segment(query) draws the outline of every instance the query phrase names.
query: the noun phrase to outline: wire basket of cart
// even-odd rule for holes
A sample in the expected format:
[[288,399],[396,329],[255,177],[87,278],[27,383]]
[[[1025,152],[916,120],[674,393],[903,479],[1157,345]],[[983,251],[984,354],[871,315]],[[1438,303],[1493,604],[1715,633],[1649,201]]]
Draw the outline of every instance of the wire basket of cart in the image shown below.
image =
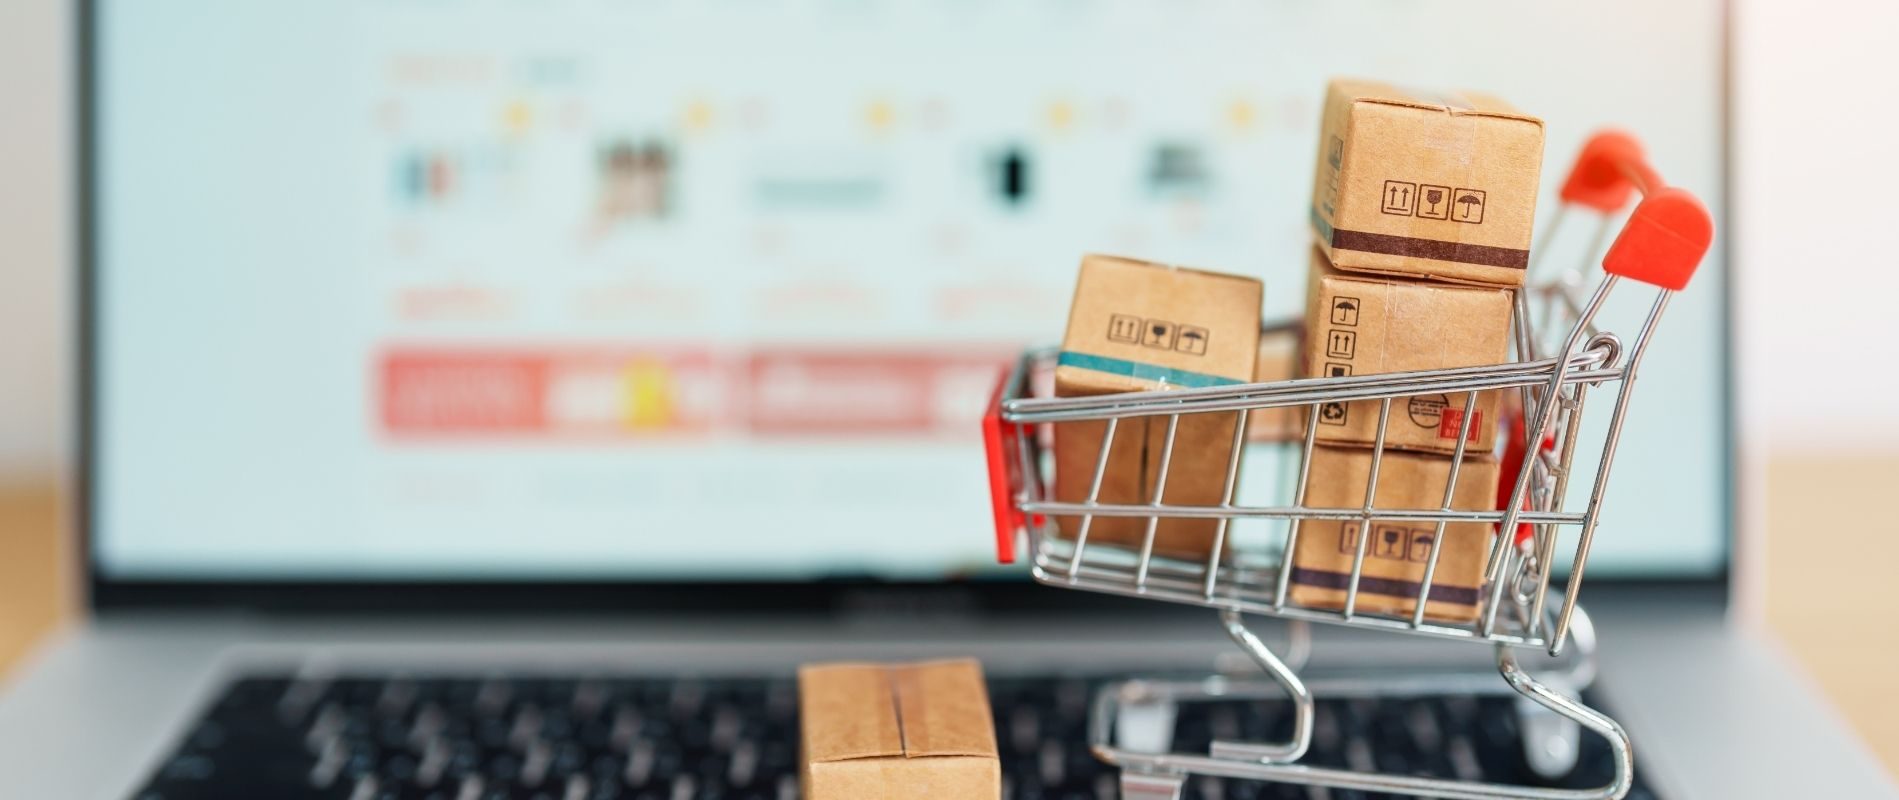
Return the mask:
[[[1605,133],[1590,142],[1563,189],[1565,203],[1595,208],[1608,220],[1636,190],[1644,195],[1603,257],[1601,279],[1590,289],[1572,273],[1515,294],[1515,362],[1486,366],[1073,397],[1036,396],[1056,357],[1053,351],[1027,352],[1003,380],[984,420],[1000,559],[1009,563],[1023,546],[1035,581],[1051,586],[1205,607],[1218,611],[1226,632],[1292,703],[1291,737],[1278,741],[1215,741],[1205,753],[1141,752],[1115,744],[1113,723],[1129,702],[1201,700],[1234,692],[1231,684],[1131,682],[1102,690],[1094,710],[1090,744],[1097,756],[1122,768],[1124,798],[1178,798],[1186,776],[1204,775],[1451,798],[1621,798],[1631,786],[1634,760],[1620,725],[1525,671],[1517,655],[1529,648],[1586,660],[1594,637],[1578,601],[1639,366],[1671,297],[1685,286],[1711,241],[1712,223],[1701,204],[1681,189],[1664,187],[1628,137]],[[1247,615],[1490,646],[1507,689],[1610,742],[1617,777],[1592,790],[1551,789],[1355,771],[1301,764],[1312,737],[1313,697],[1294,670],[1248,626]],[[1454,445],[1428,502],[1379,503],[1381,470],[1405,455],[1387,446],[1391,422],[1418,398],[1461,398],[1467,410],[1487,391],[1509,394],[1516,413],[1505,416],[1502,494],[1483,508],[1460,502],[1460,481],[1485,454],[1470,447],[1474,413],[1455,417]],[[1268,410],[1302,419],[1303,438],[1292,445],[1299,457],[1276,504],[1243,502],[1239,477],[1250,414]],[[1229,419],[1223,492],[1217,503],[1170,500],[1166,482],[1185,427],[1209,419]],[[1375,410],[1375,437],[1350,482],[1335,474],[1316,484],[1312,466],[1323,409],[1340,404]],[[1159,467],[1142,503],[1104,502],[1102,491],[1120,426],[1143,424]],[[1083,494],[1056,499],[1048,442],[1056,425],[1096,425],[1100,442]],[[1477,588],[1447,586],[1439,570],[1447,540],[1474,531],[1489,538]],[[1599,329],[1598,316],[1615,291],[1630,281],[1653,290],[1647,313],[1630,337]],[[1314,576],[1298,564],[1301,536],[1335,540],[1349,568]],[[1160,534],[1164,521],[1198,520],[1208,539],[1198,553],[1178,553]],[[1367,573],[1367,563],[1388,555],[1422,564],[1422,577],[1399,586]],[[1240,525],[1266,525],[1272,532],[1262,547],[1237,545]],[[1607,402],[1606,425],[1583,426],[1585,409]],[[1115,520],[1120,535],[1101,536],[1102,520]],[[1315,501],[1318,493],[1351,501]],[[1584,448],[1600,457],[1578,460]]]

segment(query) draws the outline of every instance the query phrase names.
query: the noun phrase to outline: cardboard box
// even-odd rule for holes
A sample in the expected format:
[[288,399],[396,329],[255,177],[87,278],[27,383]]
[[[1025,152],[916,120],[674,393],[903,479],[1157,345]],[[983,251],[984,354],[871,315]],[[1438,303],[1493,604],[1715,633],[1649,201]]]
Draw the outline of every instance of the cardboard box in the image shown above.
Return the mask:
[[[1106,426],[1104,421],[1058,423],[1054,426],[1055,498],[1061,502],[1086,502]],[[1130,505],[1146,502],[1147,425],[1145,419],[1122,419],[1118,424],[1096,501],[1100,503]],[[1089,528],[1089,543],[1127,544],[1140,541],[1145,529],[1145,520],[1125,517],[1095,517]],[[1080,518],[1061,516],[1055,519],[1062,537],[1072,541],[1078,535]],[[1081,396],[1086,393],[1071,391],[1065,394],[1058,387],[1057,394],[1063,396]]]
[[1477,93],[1428,93],[1371,81],[1335,80],[1329,85],[1323,115],[1310,218],[1317,241],[1340,269],[1494,285],[1521,286],[1528,261],[1543,149],[1543,123],[1494,97]]
[[984,800],[1000,797],[1000,767],[991,711],[980,665],[971,659],[910,664],[810,664],[799,669],[803,798],[810,800]]
[[[1298,326],[1261,332],[1253,382],[1275,382],[1293,379],[1301,374],[1301,330]],[[1284,442],[1302,439],[1306,409],[1303,405],[1249,410],[1247,437],[1249,441],[1270,442]]]
[[[1514,290],[1492,287],[1461,286],[1390,277],[1345,273],[1332,268],[1318,249],[1311,250],[1306,337],[1302,374],[1308,377],[1333,377],[1499,364],[1509,359]],[[1453,453],[1466,400],[1462,393],[1423,395],[1394,399],[1387,427],[1386,446],[1395,449]],[[1380,400],[1322,404],[1315,440],[1323,443],[1371,446],[1376,442]],[[1499,390],[1479,393],[1468,437],[1468,451],[1491,454],[1496,442]]]
[[[1253,379],[1257,356],[1262,285],[1254,279],[1107,256],[1084,256],[1055,377],[1055,395],[1066,397],[1247,383]],[[1223,501],[1225,470],[1237,416],[1235,412],[1183,415],[1178,424],[1163,500],[1171,504],[1214,505]],[[1138,417],[1119,421],[1097,502],[1111,504],[1148,503],[1159,478],[1167,420]],[[1083,422],[1055,425],[1056,498],[1065,502],[1086,501],[1107,423]],[[1156,553],[1185,558],[1205,557],[1211,548],[1215,519],[1161,519],[1156,527]],[[1139,547],[1145,536],[1146,518],[1096,517],[1089,530],[1089,543]],[[1073,539],[1080,527],[1080,517],[1057,517],[1063,535]]]
[[[1373,537],[1368,546],[1354,612],[1408,617],[1416,608],[1416,596],[1427,565],[1436,523],[1379,521],[1370,522]],[[1295,548],[1289,598],[1301,607],[1342,610],[1362,526],[1360,521],[1307,521],[1301,523]],[[1427,618],[1451,623],[1475,620],[1482,595],[1482,575],[1494,537],[1489,523],[1454,523],[1446,525],[1426,610]],[[1373,509],[1435,509],[1441,507],[1452,459],[1436,455],[1386,452],[1381,465]],[[1371,450],[1317,446],[1313,450],[1305,507],[1362,509],[1372,458]],[[1459,474],[1451,508],[1459,510],[1494,509],[1499,473],[1497,463],[1489,457],[1468,456]]]

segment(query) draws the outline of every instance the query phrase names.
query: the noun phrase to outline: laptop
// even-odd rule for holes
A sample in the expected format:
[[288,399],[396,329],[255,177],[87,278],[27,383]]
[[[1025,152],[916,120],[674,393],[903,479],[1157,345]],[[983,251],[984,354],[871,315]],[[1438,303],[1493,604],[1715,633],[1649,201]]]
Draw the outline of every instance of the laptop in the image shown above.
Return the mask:
[[[1269,318],[1298,313],[1318,99],[1327,76],[1352,73],[1495,91],[1547,119],[1546,214],[1559,170],[1596,127],[1635,131],[1662,172],[1725,216],[1728,55],[1724,4],[1380,4],[1375,11],[1279,2],[926,3],[862,0],[684,3],[401,1],[333,3],[83,0],[77,22],[80,324],[77,537],[87,615],[41,648],[0,693],[0,768],[9,798],[796,798],[798,663],[979,657],[988,672],[1007,798],[1135,798],[1087,748],[1089,699],[1118,677],[1240,678],[1250,668],[1212,612],[1038,586],[1022,566],[996,564],[978,422],[1001,365],[1058,335],[1079,253],[1102,250],[1260,277]],[[1635,743],[1635,798],[1896,797],[1892,784],[1791,662],[1747,617],[1735,419],[1726,254],[1719,239],[1694,286],[1669,310],[1630,412],[1585,595],[1600,650],[1566,688],[1624,724]],[[1309,763],[1367,773],[1426,774],[1588,798],[1615,766],[1606,744],[1510,700],[1489,651],[1315,625],[1300,674],[1318,697]],[[1272,737],[1286,700],[1267,695],[1173,710],[1125,733],[1204,753],[1212,740]],[[1197,777],[1181,788],[1191,798],[1370,798],[1358,789]],[[1587,263],[1587,235],[1538,241],[1556,261]],[[1608,309],[1604,327],[1631,328],[1636,311]],[[1532,673],[1578,669],[1526,654]],[[1293,631],[1261,623],[1281,653]]]

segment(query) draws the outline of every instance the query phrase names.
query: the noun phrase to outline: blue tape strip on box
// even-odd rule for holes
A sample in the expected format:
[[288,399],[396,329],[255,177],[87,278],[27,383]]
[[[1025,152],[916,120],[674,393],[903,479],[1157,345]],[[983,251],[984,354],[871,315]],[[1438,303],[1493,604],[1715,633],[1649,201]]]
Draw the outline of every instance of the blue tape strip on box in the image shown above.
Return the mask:
[[1145,363],[1069,351],[1061,351],[1057,360],[1058,366],[1065,366],[1157,382],[1163,385],[1187,388],[1199,388],[1240,384],[1245,382],[1226,377],[1164,367]]

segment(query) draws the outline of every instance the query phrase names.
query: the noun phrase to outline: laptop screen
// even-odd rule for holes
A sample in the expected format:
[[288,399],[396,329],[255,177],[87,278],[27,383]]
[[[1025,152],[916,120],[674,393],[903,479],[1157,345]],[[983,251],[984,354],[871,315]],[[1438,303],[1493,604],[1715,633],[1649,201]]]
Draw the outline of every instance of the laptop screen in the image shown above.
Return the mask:
[[[822,0],[684,2],[369,0],[315,3],[95,0],[91,24],[90,250],[92,554],[99,575],[120,580],[937,580],[995,569],[978,418],[1000,368],[1024,347],[1059,340],[1080,254],[1106,251],[1262,278],[1267,319],[1298,315],[1305,297],[1308,202],[1323,86],[1335,74],[1495,92],[1548,122],[1542,222],[1554,215],[1556,186],[1584,137],[1604,125],[1636,132],[1669,181],[1695,191],[1722,219],[1724,50],[1721,3],[1408,3]],[[1599,575],[1710,576],[1726,565],[1724,254],[1717,248],[1695,285],[1672,305],[1642,374],[1592,564]],[[1582,262],[1589,237],[1570,229],[1544,258]],[[1633,331],[1642,307],[1612,306],[1606,326]],[[1270,484],[1271,460],[1246,470]]]

